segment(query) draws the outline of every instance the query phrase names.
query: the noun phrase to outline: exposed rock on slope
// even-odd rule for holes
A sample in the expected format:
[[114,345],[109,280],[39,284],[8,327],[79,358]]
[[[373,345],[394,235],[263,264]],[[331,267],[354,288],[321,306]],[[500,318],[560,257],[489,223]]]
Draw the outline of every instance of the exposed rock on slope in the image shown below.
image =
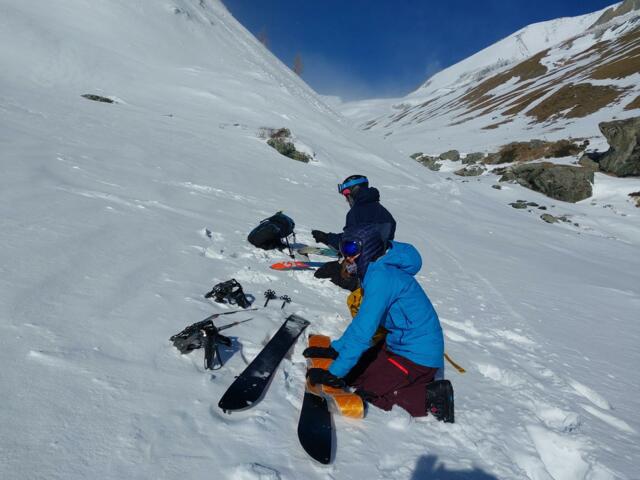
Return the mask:
[[599,125],[601,131],[609,143],[610,148],[598,161],[601,170],[607,172],[620,176],[636,176],[640,175],[640,117],[630,119],[608,122],[604,122]]
[[523,164],[507,168],[500,181],[515,181],[525,187],[544,194],[555,199],[570,202],[575,202],[586,199],[592,195],[592,184],[594,180],[594,175],[593,171],[580,167],[564,165],[558,165],[548,162],[543,163]]

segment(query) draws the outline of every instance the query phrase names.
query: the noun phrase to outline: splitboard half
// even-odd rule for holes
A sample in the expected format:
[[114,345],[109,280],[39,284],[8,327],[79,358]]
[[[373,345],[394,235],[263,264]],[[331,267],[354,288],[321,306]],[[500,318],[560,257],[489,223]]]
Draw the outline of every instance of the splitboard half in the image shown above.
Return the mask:
[[327,262],[318,262],[286,261],[275,263],[270,266],[271,269],[284,271],[295,270],[314,270],[323,266]]
[[256,357],[235,380],[227,390],[217,405],[225,412],[230,412],[248,409],[261,399],[273,374],[282,360],[304,330],[310,324],[307,320],[292,313],[286,320],[280,328]]
[[310,255],[310,254],[330,257],[337,258],[339,257],[339,252],[330,247],[322,247],[306,246],[298,249],[297,248],[297,252],[303,255]]
[[[312,385],[307,381],[305,389],[305,393],[298,426],[298,438],[305,451],[313,458],[324,465],[330,462],[334,434],[331,415],[333,413],[352,418],[364,418],[365,407],[362,398],[356,394],[342,389],[321,385]],[[310,335],[308,342],[309,347],[329,347],[331,342],[329,337],[322,335]],[[328,369],[333,360],[324,358],[308,358],[306,367]]]

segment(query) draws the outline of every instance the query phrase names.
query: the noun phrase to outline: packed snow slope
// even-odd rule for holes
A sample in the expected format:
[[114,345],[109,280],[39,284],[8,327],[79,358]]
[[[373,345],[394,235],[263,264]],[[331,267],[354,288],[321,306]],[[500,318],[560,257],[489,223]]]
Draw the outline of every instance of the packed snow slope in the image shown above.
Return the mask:
[[[505,204],[521,197],[547,204],[549,200],[515,186],[494,191],[486,177],[466,183],[436,175],[377,140],[356,131],[243,29],[219,2],[207,0],[0,1],[0,364],[1,479],[328,479],[636,479],[640,424],[638,325],[640,270],[638,210],[629,203],[609,201],[610,190],[598,191],[593,199],[601,208],[556,204],[555,210],[578,219],[581,227],[546,225],[531,213],[514,210]],[[280,273],[268,268],[285,254],[254,249],[245,238],[259,220],[282,209],[296,220],[299,243],[311,242],[310,229],[340,230],[347,206],[335,191],[335,183],[351,173],[367,173],[398,222],[397,239],[415,244],[425,263],[417,277],[435,304],[446,332],[446,350],[468,373],[447,370],[456,390],[456,423],[444,425],[430,418],[410,419],[401,409],[385,412],[372,408],[362,422],[335,418],[337,442],[332,466],[314,464],[297,443],[296,424],[304,388],[302,340],[280,366],[263,400],[246,412],[226,416],[216,406],[223,392],[280,326],[287,312],[296,312],[313,322],[307,331],[339,336],[349,322],[344,291],[305,272]],[[230,309],[202,298],[213,284],[235,277],[260,306],[267,287],[294,300],[282,311],[279,303],[222,320],[254,319],[227,331],[235,339],[222,370],[204,371],[201,350],[181,357],[167,338],[212,313]],[[290,127],[299,145],[316,153],[308,165],[281,156],[258,136],[263,128]],[[89,101],[82,94],[102,95],[116,101],[112,104]]]
[[509,142],[539,138],[553,140],[570,136],[594,139],[600,136],[598,122],[638,115],[640,103],[640,4],[635,0],[627,0],[608,9],[577,17],[562,18],[530,25],[468,58],[434,75],[415,91],[400,99],[370,100],[343,104],[339,109],[361,128],[381,136],[408,155],[417,152],[439,154],[435,147],[455,148],[464,151],[496,151],[499,146]]

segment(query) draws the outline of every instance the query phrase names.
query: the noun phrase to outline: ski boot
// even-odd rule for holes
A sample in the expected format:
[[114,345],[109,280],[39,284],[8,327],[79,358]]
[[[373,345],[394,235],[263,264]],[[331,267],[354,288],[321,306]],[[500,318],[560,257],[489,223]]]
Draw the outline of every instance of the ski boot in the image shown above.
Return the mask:
[[453,388],[449,380],[437,380],[426,385],[426,407],[427,413],[432,415],[438,420],[447,423],[454,423],[454,395]]

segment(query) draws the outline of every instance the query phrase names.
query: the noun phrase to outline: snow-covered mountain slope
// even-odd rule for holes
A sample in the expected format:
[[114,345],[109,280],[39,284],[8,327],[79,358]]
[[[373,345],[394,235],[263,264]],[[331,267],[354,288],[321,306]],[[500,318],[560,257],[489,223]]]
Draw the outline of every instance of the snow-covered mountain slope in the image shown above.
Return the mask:
[[[614,196],[605,176],[590,204],[560,205],[514,185],[495,191],[487,177],[468,183],[446,179],[419,166],[385,142],[355,130],[243,29],[217,0],[134,0],[39,2],[0,1],[0,304],[1,478],[199,479],[442,478],[483,479],[633,479],[639,454],[638,335],[640,236],[638,209]],[[263,400],[247,412],[225,416],[216,405],[226,388],[276,331],[289,310],[311,320],[309,331],[338,336],[349,322],[344,292],[306,272],[279,273],[267,267],[285,254],[257,250],[245,241],[248,232],[261,219],[281,209],[295,218],[299,242],[311,242],[311,228],[335,231],[342,227],[346,206],[334,187],[346,174],[367,173],[398,221],[397,239],[417,245],[425,264],[417,277],[435,303],[446,332],[446,350],[468,373],[446,372],[456,388],[456,425],[443,425],[430,418],[411,419],[401,410],[370,410],[363,422],[336,418],[337,447],[331,467],[315,465],[297,443],[296,424],[304,386],[303,341],[282,363]],[[201,350],[181,357],[167,339],[185,326],[226,308],[202,298],[214,283],[235,277],[259,304],[267,287],[294,300],[283,312],[275,301],[266,309],[234,316],[254,319],[227,331],[235,340],[222,370],[203,371]],[[262,128],[289,127],[299,143],[316,152],[309,165],[280,156],[259,137]],[[506,203],[525,196],[580,224],[547,225],[533,212],[512,210]],[[94,94],[115,99],[114,104],[91,102],[80,95]],[[632,181],[615,187],[640,190]]]
[[429,151],[430,145],[446,143],[448,147],[471,150],[490,150],[503,143],[534,138],[560,138],[564,136],[599,137],[597,122],[638,114],[640,91],[640,7],[630,0],[609,9],[574,18],[565,18],[531,25],[463,61],[436,74],[417,90],[404,98],[384,101],[376,100],[344,104],[342,111],[364,129],[383,135],[404,152]]

